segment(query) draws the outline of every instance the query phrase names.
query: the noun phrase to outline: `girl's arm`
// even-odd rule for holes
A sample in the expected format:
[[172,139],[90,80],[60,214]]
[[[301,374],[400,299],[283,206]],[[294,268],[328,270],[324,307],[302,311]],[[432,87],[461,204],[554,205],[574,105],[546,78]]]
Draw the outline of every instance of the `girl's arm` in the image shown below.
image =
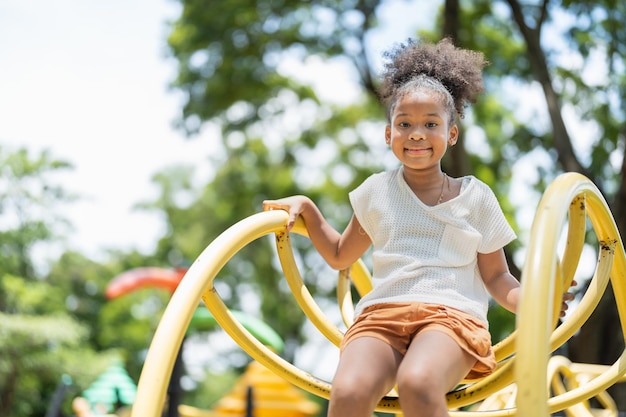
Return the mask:
[[321,255],[331,267],[338,270],[347,268],[359,259],[371,244],[369,236],[363,232],[357,219],[354,214],[342,235],[329,224],[313,201],[305,196],[294,196],[275,200],[267,200],[263,202],[264,210],[282,209],[290,213],[286,229],[290,231],[299,215],[303,218],[311,241]]
[[[503,248],[494,252],[487,254],[478,253],[478,266],[484,283],[492,297],[502,306],[515,314],[519,306],[520,288],[520,284],[510,272],[506,260]],[[563,296],[560,316],[563,317],[568,307],[568,302],[574,299],[574,294],[568,291]],[[578,284],[574,280],[571,285],[574,286]]]
[[516,278],[510,273],[503,249],[486,254],[478,253],[478,267],[484,283],[491,296],[503,307],[515,314],[519,303],[520,285]]

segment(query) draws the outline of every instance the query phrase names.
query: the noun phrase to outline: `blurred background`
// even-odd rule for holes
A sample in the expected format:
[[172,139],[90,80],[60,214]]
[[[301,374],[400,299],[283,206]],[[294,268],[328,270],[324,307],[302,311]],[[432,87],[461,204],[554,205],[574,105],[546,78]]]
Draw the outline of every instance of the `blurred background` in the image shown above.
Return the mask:
[[[6,0],[0,3],[0,415],[10,417],[45,416],[61,386],[60,415],[72,415],[72,398],[79,396],[110,366],[121,362],[131,379],[137,382],[148,346],[171,293],[157,286],[143,286],[120,297],[106,298],[107,285],[121,273],[146,266],[170,270],[187,267],[211,241],[229,226],[261,209],[262,200],[303,192],[313,198],[336,227],[343,228],[352,214],[346,194],[370,174],[396,166],[384,143],[384,112],[375,93],[385,50],[409,37],[434,41],[450,35],[459,46],[484,52],[491,64],[485,71],[486,91],[461,119],[462,141],[448,153],[443,167],[450,176],[475,175],[492,187],[520,238],[506,249],[511,270],[520,278],[531,224],[541,193],[560,172],[577,171],[589,177],[605,195],[620,231],[626,230],[626,176],[624,170],[626,139],[626,3],[616,1],[460,1],[358,0],[301,2],[284,0],[232,1],[185,0],[37,1]],[[292,297],[275,259],[272,239],[260,239],[235,257],[220,274],[218,290],[231,308],[261,318],[285,340],[284,357],[313,374],[330,381],[338,353],[307,321]],[[198,329],[188,335],[183,353],[182,402],[208,409],[229,390],[251,360],[218,329]],[[625,348],[620,322],[610,287],[594,314],[562,352],[576,362],[612,364]],[[304,278],[319,304],[341,326],[334,293],[337,274],[327,267],[305,238],[294,240]],[[577,291],[583,292],[597,260],[597,242],[590,235],[577,274]],[[489,313],[494,344],[513,330],[514,317],[494,306]],[[626,410],[626,390],[618,385],[611,392],[622,411]]]

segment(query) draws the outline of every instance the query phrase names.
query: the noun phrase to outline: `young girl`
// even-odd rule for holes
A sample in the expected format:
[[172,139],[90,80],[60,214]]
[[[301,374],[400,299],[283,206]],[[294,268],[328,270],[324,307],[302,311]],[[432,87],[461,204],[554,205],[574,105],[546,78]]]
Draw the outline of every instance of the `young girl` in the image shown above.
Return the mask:
[[301,215],[313,244],[332,268],[341,269],[349,267],[373,244],[373,290],[362,298],[355,308],[356,322],[347,330],[341,346],[341,355],[330,394],[329,417],[370,417],[379,400],[396,385],[403,414],[407,417],[448,417],[445,395],[464,378],[485,376],[496,368],[487,321],[488,293],[506,309],[515,312],[519,296],[519,284],[509,271],[502,248],[516,238],[490,188],[472,175],[454,179],[441,170],[441,160],[447,149],[457,143],[459,132],[456,120],[482,90],[482,69],[487,64],[481,53],[456,48],[449,39],[435,45],[407,41],[388,52],[380,93],[388,109],[385,141],[401,164],[398,169],[373,175],[349,194],[354,214],[342,235],[329,225],[315,204],[304,195],[264,201],[264,210],[283,209],[289,212],[288,230]]

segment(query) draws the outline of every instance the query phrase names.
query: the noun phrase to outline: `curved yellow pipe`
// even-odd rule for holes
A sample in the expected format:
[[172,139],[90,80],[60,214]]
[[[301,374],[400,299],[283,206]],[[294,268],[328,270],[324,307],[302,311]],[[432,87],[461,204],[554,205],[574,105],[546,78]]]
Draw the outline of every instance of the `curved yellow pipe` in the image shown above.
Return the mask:
[[518,390],[516,403],[518,416],[523,417],[547,416],[557,401],[563,404],[588,395],[592,385],[597,389],[603,389],[617,381],[619,372],[623,372],[626,364],[621,364],[619,359],[609,371],[594,380],[584,389],[577,389],[550,399],[546,381],[552,323],[551,317],[556,309],[555,305],[560,296],[554,289],[563,286],[563,282],[556,282],[559,263],[556,250],[561,231],[571,205],[576,204],[585,207],[602,248],[609,248],[611,252],[618,251],[620,255],[612,263],[611,282],[620,281],[615,289],[620,317],[626,317],[622,315],[626,306],[624,280],[624,250],[615,224],[607,204],[594,184],[582,175],[574,173],[568,173],[560,176],[551,184],[544,194],[539,204],[531,230],[529,246],[521,280],[522,284],[521,301],[517,317],[517,326],[515,379],[518,385]]
[[[596,395],[622,378],[626,370],[626,353],[612,365],[586,384],[549,398],[547,377],[548,355],[576,332],[595,308],[610,279],[614,289],[620,318],[626,317],[626,258],[621,240],[607,205],[595,186],[580,174],[564,174],[555,180],[546,191],[537,210],[522,279],[522,293],[517,320],[517,331],[494,348],[500,366],[493,374],[448,394],[448,405],[458,407],[478,401],[516,381],[518,386],[516,408],[488,412],[490,417],[515,415],[525,417],[546,416]],[[280,357],[253,337],[232,315],[215,290],[213,280],[229,259],[248,243],[270,233],[276,233],[277,249],[286,278],[299,305],[316,327],[334,344],[340,344],[342,333],[317,306],[303,282],[294,260],[289,235],[285,229],[287,213],[277,210],[255,214],[230,227],[209,245],[194,262],[168,304],[152,341],[138,386],[137,398],[133,408],[133,417],[155,417],[160,415],[175,357],[200,297],[226,332],[253,358],[297,386],[324,398],[329,396],[330,384],[304,372]],[[584,243],[587,215],[601,244],[598,266],[587,292],[576,310],[555,331],[561,296],[573,278]],[[350,291],[350,280],[361,296],[371,290],[371,276],[360,260],[348,270],[340,272],[337,296],[344,323],[350,326],[353,309]],[[381,399],[377,411],[400,412],[397,397],[390,396]],[[569,216],[567,241],[561,261],[557,253],[557,244],[565,219]],[[485,416],[485,412],[450,412],[454,416]],[[304,224],[298,220],[294,232],[307,235]]]
[[286,213],[279,211],[256,214],[242,220],[229,228],[217,237],[198,257],[189,269],[168,303],[154,336],[147,355],[138,384],[137,396],[132,411],[132,417],[160,417],[165,399],[166,390],[176,356],[187,328],[203,292],[212,289],[212,280],[230,258],[249,242],[268,233],[268,230],[278,231],[285,228]]

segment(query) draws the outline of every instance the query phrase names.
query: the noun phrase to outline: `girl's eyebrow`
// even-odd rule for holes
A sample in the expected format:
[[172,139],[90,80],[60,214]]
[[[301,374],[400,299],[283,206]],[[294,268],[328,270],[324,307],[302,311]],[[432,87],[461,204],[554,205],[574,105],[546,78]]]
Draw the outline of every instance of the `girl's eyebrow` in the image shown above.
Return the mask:
[[[443,119],[443,118],[439,113],[435,112],[430,112],[432,113],[427,113],[421,117],[425,116],[428,117],[435,117]],[[395,118],[400,117],[412,116],[412,114],[408,113],[399,113],[395,115]]]

